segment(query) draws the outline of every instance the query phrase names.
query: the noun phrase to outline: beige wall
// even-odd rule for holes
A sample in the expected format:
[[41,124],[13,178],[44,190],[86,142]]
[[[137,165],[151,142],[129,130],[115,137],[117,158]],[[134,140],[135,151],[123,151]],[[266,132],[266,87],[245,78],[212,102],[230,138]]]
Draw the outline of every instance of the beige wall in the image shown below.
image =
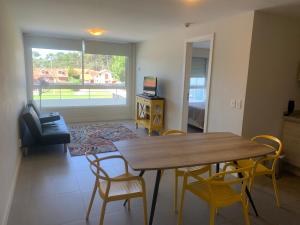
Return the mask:
[[229,131],[240,134],[242,130],[243,114],[243,109],[234,109],[230,107],[230,100],[234,98],[244,100],[246,92],[246,86],[250,53],[251,38],[254,12],[249,12],[240,15],[205,24],[192,26],[188,29],[184,28],[163,34],[158,38],[138,44],[137,49],[137,82],[136,86],[138,94],[142,92],[143,77],[149,75],[154,75],[158,77],[160,95],[166,98],[166,128],[181,129],[184,77],[184,45],[185,41],[192,38],[215,33],[215,39],[213,57],[211,91],[211,99],[209,108],[208,123],[208,131]]
[[6,222],[11,200],[13,195],[14,186],[18,168],[21,157],[20,151],[18,148],[18,115],[26,99],[24,64],[24,56],[21,35],[19,31],[8,17],[7,9],[0,0],[0,97],[1,95],[0,104],[0,181],[0,224],[5,224]]
[[255,14],[249,71],[245,109],[243,131],[243,135],[249,137],[259,134],[264,133],[280,136],[281,134],[283,112],[287,110],[287,104],[289,99],[296,99],[296,108],[300,109],[300,82],[296,80],[298,67],[300,60],[300,23],[284,17],[267,14],[260,12],[256,12]]

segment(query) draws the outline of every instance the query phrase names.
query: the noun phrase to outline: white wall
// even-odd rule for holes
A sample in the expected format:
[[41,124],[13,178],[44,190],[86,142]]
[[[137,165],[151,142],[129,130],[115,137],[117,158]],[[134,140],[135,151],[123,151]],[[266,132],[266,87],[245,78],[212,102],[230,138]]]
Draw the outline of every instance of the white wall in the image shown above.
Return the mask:
[[21,109],[25,103],[26,99],[24,61],[24,55],[21,34],[9,17],[9,12],[1,0],[0,3],[0,97],[1,95],[0,104],[0,181],[0,224],[6,224],[8,214],[13,194],[16,177],[21,157],[21,153],[18,147],[18,117]]
[[143,77],[147,75],[154,75],[158,77],[160,95],[166,98],[166,119],[165,124],[166,128],[181,129],[182,110],[184,79],[183,75],[184,67],[184,46],[185,40],[192,38],[215,33],[215,39],[213,57],[211,91],[211,99],[209,108],[208,123],[208,131],[230,131],[238,134],[242,133],[243,109],[232,109],[229,102],[232,98],[244,100],[246,92],[246,86],[250,53],[251,38],[254,13],[250,12],[240,15],[205,24],[192,26],[188,29],[184,28],[163,34],[155,39],[140,43],[137,47],[137,82],[136,87],[138,93],[142,92]]
[[294,99],[296,102],[296,108],[300,109],[300,83],[297,79],[297,73],[299,69],[300,57],[300,23],[291,19],[280,16],[271,15],[260,12],[256,12],[255,14],[249,71],[245,108],[243,135],[249,137],[259,134],[265,133],[280,136],[282,128],[282,120],[283,112],[287,110],[288,99]]

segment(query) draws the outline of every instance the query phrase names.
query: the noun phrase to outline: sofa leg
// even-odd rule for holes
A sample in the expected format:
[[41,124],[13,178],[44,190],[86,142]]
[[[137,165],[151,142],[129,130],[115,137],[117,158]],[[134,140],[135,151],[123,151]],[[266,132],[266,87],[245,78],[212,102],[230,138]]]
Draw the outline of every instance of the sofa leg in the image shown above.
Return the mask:
[[64,144],[64,153],[68,153],[67,152],[68,147],[67,144]]
[[24,157],[28,156],[28,148],[26,147],[24,147],[22,148],[23,154]]

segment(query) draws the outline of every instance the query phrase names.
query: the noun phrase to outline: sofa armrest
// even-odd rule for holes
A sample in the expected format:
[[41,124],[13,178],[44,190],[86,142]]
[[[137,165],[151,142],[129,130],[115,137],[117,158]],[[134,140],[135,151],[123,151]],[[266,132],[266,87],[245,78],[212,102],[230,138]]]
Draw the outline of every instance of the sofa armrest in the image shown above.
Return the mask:
[[47,123],[55,121],[60,120],[60,114],[57,112],[51,112],[49,113],[44,113],[40,114],[40,117],[39,118],[41,123]]

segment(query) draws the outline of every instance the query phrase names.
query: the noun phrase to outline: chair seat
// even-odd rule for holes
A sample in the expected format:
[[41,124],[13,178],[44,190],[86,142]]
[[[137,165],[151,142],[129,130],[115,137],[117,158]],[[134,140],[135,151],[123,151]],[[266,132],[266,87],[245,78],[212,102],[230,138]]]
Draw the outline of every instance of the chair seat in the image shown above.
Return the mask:
[[203,169],[207,169],[211,166],[206,165],[204,166],[199,166],[189,167],[179,168],[178,167],[177,172],[181,173],[179,174],[182,175],[186,172],[195,172],[199,170],[202,171]]
[[197,181],[189,184],[187,188],[188,189],[193,193],[198,196],[204,200],[208,202],[214,202],[214,203],[216,207],[220,207],[228,205],[230,205],[236,202],[241,201],[241,194],[237,192],[231,187],[230,186],[225,184],[223,185],[211,185],[211,188],[213,199],[210,199],[210,192],[209,187],[207,184]]
[[[130,181],[124,181],[116,182],[112,181],[111,184],[109,193],[108,197],[112,199],[114,198],[117,200],[121,199],[126,198],[127,195],[129,195],[133,197],[136,195],[137,196],[141,196],[143,192],[141,183],[137,180],[132,180]],[[100,182],[101,190],[105,191],[106,190],[107,182],[108,181],[102,181]],[[130,174],[123,174],[113,178],[128,178],[133,176],[133,175],[129,173]]]
[[[263,164],[259,163],[256,168],[255,173],[255,175],[263,174],[267,174],[273,172],[265,166]],[[237,162],[239,166],[245,168],[245,167],[254,166],[255,162],[256,161],[250,160],[240,160]]]

